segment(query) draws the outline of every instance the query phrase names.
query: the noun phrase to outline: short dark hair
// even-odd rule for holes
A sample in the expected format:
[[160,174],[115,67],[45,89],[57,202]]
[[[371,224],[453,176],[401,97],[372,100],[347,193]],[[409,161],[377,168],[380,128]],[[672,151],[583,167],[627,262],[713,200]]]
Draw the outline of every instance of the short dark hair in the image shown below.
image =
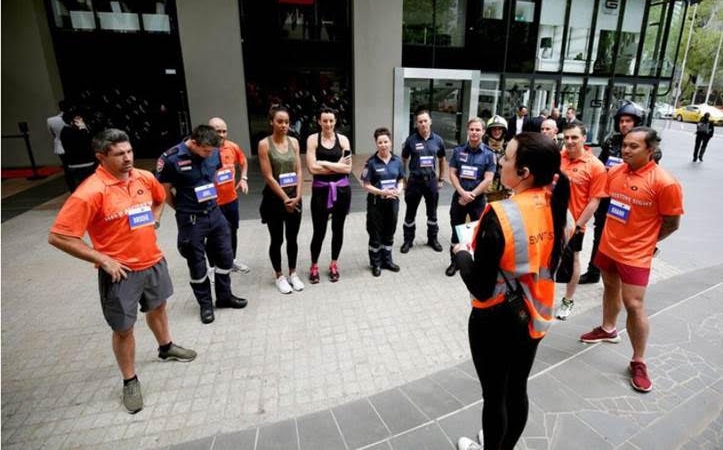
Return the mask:
[[525,105],[519,105],[517,109],[519,110],[517,111],[522,111],[522,109],[527,109],[527,106]]
[[333,114],[336,118],[337,113],[335,112],[337,111],[332,108],[327,106],[325,106],[319,109],[319,119],[321,115],[326,113],[329,114]]
[[420,108],[415,111],[415,119],[422,114],[426,114],[430,116],[431,117],[430,111],[428,109],[424,108]]
[[382,135],[386,135],[391,138],[391,133],[389,129],[385,127],[380,127],[375,130],[373,134],[375,142],[378,137]]
[[536,132],[522,132],[513,138],[518,143],[515,159],[515,165],[516,169],[520,169],[527,168],[534,177],[534,186],[545,186],[551,183],[554,175],[560,172],[561,156],[556,144],[550,137]]
[[129,137],[127,133],[122,130],[113,128],[109,128],[96,134],[92,140],[92,146],[95,153],[107,154],[111,146],[125,142],[129,142]]
[[194,128],[191,135],[191,139],[197,144],[201,146],[208,146],[217,147],[221,144],[221,140],[216,132],[214,128],[208,125],[199,125]]
[[576,128],[580,129],[582,135],[586,136],[587,132],[587,129],[584,123],[580,121],[576,120],[564,124],[563,128],[563,132],[570,129]]
[[657,152],[659,149],[661,138],[656,130],[646,126],[637,126],[630,130],[629,134],[636,132],[641,132],[645,133],[645,142],[647,147],[650,148],[653,153]]

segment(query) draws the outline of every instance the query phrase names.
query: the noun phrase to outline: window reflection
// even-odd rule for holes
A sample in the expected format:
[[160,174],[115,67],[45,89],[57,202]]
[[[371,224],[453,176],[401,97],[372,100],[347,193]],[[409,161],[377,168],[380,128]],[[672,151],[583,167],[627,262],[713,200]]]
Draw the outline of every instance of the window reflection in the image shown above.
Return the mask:
[[567,72],[581,73],[585,71],[591,22],[592,21],[593,9],[595,3],[588,0],[573,0],[570,12],[570,27],[568,31],[568,39],[565,56],[563,70]]
[[677,1],[673,7],[674,8],[670,26],[669,36],[664,58],[662,62],[662,76],[667,77],[672,76],[681,32],[682,32],[683,20],[685,9],[682,1]]
[[293,40],[336,41],[343,40],[345,31],[349,25],[346,2],[331,0],[278,0],[278,22],[282,37]]
[[467,6],[467,0],[449,0],[445,1],[431,0],[404,0],[403,7],[403,43],[429,46],[458,47],[464,46],[465,36],[465,26]]
[[75,31],[85,31],[98,29],[116,32],[138,32],[171,33],[170,19],[166,11],[166,0],[141,2],[132,1],[84,0],[51,0],[50,5],[53,15],[53,23],[57,29],[67,29]]
[[561,23],[565,16],[566,4],[567,3],[555,0],[543,0],[540,15],[540,24],[538,36],[538,48],[536,69],[539,71],[551,71],[555,72],[559,70],[564,28]]

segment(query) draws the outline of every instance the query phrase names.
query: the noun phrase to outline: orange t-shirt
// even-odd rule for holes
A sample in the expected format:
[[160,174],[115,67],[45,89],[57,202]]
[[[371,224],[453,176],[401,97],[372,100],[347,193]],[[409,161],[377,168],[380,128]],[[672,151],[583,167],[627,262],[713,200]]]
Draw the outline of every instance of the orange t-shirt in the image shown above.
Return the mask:
[[676,179],[652,161],[636,171],[631,170],[627,164],[621,164],[610,169],[608,173],[608,190],[612,202],[608,209],[607,218],[600,243],[599,250],[609,257],[624,264],[636,267],[647,268],[651,266],[652,255],[658,239],[663,216],[679,216],[683,214],[682,188]]
[[606,177],[607,173],[605,167],[591,151],[583,150],[578,158],[573,160],[569,158],[568,152],[565,148],[561,153],[561,171],[567,176],[570,181],[570,190],[569,209],[574,219],[577,221],[590,200],[594,198],[598,198],[607,197],[606,186]]
[[164,257],[157,243],[153,213],[149,210],[155,205],[162,204],[165,199],[165,191],[154,175],[145,170],[135,169],[131,170],[129,180],[119,180],[101,166],[70,196],[62,207],[50,231],[61,235],[82,238],[87,229],[94,249],[113,258],[134,271],[143,270],[153,266]]
[[238,198],[236,190],[236,165],[242,166],[246,164],[246,159],[244,154],[238,145],[233,142],[225,139],[223,144],[219,149],[222,168],[217,171],[215,179],[215,183],[217,192],[217,204],[222,205],[232,202]]

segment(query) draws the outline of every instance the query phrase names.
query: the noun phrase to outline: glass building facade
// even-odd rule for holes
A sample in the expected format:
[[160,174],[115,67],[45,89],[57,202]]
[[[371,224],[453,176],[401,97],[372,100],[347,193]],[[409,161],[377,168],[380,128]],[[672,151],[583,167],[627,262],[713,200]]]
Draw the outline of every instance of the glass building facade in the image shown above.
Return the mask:
[[[612,128],[612,114],[623,99],[632,100],[652,112],[656,102],[670,103],[671,85],[687,3],[682,0],[478,0],[404,0],[403,47],[403,67],[475,70],[481,72],[476,114],[483,117],[496,113],[509,118],[520,104],[526,106],[533,117],[543,109],[560,108],[563,115],[568,107],[575,107],[579,118],[589,125],[588,143],[600,143]],[[443,121],[445,115],[458,114],[466,105],[458,85],[442,80],[433,80],[424,100],[419,99],[420,86],[425,80],[409,79],[405,81],[411,91],[417,107],[422,103]],[[444,138],[451,141],[464,139],[462,128]]]
[[[671,103],[676,58],[688,6],[686,0],[211,0],[204,2],[165,0],[155,1],[45,0],[31,3],[9,0],[6,23],[36,26],[37,39],[24,39],[20,25],[3,35],[17,44],[18,64],[4,66],[3,88],[7,95],[2,122],[8,133],[20,121],[29,121],[32,130],[43,129],[48,108],[62,98],[79,98],[92,104],[98,123],[129,129],[140,157],[155,157],[198,124],[217,114],[225,117],[237,141],[252,155],[259,139],[269,132],[267,113],[272,105],[281,104],[290,109],[293,131],[303,144],[307,135],[316,131],[316,115],[322,105],[338,109],[338,130],[350,137],[355,153],[374,152],[370,136],[377,126],[392,127],[395,149],[413,128],[413,111],[421,106],[431,111],[435,129],[451,145],[466,139],[463,125],[470,116],[512,115],[518,105],[525,105],[533,117],[543,109],[575,107],[579,118],[589,125],[588,143],[599,144],[612,129],[612,114],[623,99],[632,100],[653,113],[656,102]],[[44,133],[34,133],[34,147],[50,146]]]

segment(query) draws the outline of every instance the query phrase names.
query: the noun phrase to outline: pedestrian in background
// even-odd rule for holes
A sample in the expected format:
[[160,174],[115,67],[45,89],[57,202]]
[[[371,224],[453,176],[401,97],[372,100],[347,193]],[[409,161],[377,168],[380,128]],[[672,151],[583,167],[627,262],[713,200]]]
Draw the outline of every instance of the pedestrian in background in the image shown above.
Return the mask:
[[460,245],[455,247],[457,263],[463,280],[473,299],[468,331],[472,357],[482,388],[483,402],[482,429],[478,434],[479,444],[464,436],[458,440],[458,450],[513,449],[525,427],[528,414],[527,380],[535,358],[537,348],[552,322],[555,293],[554,275],[565,239],[565,229],[569,196],[568,180],[560,171],[561,155],[551,139],[539,133],[523,132],[510,141],[500,162],[501,183],[515,193],[508,199],[489,203],[479,222],[472,245],[473,256]]
[[699,161],[703,163],[703,157],[707,147],[708,141],[713,137],[714,131],[714,124],[709,121],[710,114],[706,112],[701,118],[697,125],[695,143],[693,157],[693,162]]
[[[290,118],[287,109],[279,106],[271,109],[269,116],[272,134],[261,140],[258,145],[258,155],[261,174],[266,184],[262,194],[260,209],[262,223],[266,224],[270,235],[269,254],[274,272],[276,288],[283,294],[291,294],[293,290],[300,291],[305,288],[296,271],[298,248],[297,239],[302,219],[302,194],[301,189],[302,171],[298,139],[288,136]],[[286,247],[288,263],[288,278],[283,275],[281,264],[281,246],[286,236]]]
[[375,129],[374,136],[377,152],[368,159],[361,177],[364,188],[368,191],[367,202],[366,228],[369,235],[369,258],[373,276],[377,277],[381,275],[381,268],[396,272],[401,268],[393,262],[392,251],[394,236],[397,225],[399,205],[399,197],[404,188],[404,166],[402,160],[396,155],[391,152],[392,141],[389,129],[384,127]]

